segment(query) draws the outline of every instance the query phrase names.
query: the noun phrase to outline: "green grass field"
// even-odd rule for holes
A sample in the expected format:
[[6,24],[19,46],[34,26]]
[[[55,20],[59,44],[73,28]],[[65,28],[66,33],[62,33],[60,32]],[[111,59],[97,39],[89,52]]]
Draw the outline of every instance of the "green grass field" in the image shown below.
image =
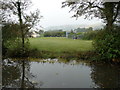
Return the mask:
[[63,37],[41,37],[39,38],[29,38],[30,44],[31,49],[33,49],[30,55],[30,57],[41,58],[53,58],[68,59],[87,59],[92,56],[94,55],[92,43],[92,41],[88,40],[76,40],[70,39]]
[[75,52],[84,51],[88,51],[93,49],[92,45],[92,41],[88,40],[78,40],[68,39],[64,37],[42,37],[40,38],[31,38],[29,39],[30,41],[31,48],[35,48],[39,50],[45,51],[56,52]]

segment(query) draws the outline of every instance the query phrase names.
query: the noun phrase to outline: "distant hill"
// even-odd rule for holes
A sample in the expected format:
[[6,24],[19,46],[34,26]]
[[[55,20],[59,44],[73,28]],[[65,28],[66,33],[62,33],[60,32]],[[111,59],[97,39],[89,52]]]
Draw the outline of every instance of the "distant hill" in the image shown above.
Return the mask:
[[60,30],[61,29],[66,31],[70,30],[68,31],[78,28],[84,28],[93,27],[94,30],[103,28],[104,25],[103,25],[99,23],[92,25],[65,25],[57,26],[53,26],[45,28],[45,30]]
[[45,28],[47,30],[60,30],[61,29],[66,31],[67,29],[67,31],[73,29],[75,29],[79,27],[78,25],[62,25],[60,26],[53,26]]

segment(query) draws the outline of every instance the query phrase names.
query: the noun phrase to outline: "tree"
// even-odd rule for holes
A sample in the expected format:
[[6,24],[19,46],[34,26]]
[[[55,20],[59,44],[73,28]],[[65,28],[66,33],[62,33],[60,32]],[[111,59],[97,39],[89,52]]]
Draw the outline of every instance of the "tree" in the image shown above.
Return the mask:
[[72,16],[77,18],[83,15],[85,15],[86,18],[93,17],[97,17],[101,19],[103,19],[106,24],[106,28],[98,33],[95,38],[94,42],[94,46],[97,53],[98,53],[98,56],[97,61],[99,57],[100,60],[108,60],[106,61],[117,60],[119,57],[120,59],[120,51],[119,53],[120,49],[119,45],[120,43],[119,41],[120,35],[119,36],[120,31],[120,27],[116,27],[115,24],[119,25],[120,19],[120,1],[118,2],[103,2],[103,0],[68,0],[62,3],[62,7],[63,7],[67,6],[71,8],[71,11],[73,11],[76,13]]
[[54,30],[50,31],[45,31],[44,33],[44,37],[65,37],[66,33],[65,31],[59,30]]
[[[37,10],[34,12],[30,12],[29,15],[27,11],[26,11],[30,6],[31,3],[30,0],[5,0],[3,1],[4,0],[0,1],[0,2],[2,5],[2,13],[3,11],[2,15],[3,19],[2,21],[5,23],[11,22],[19,24],[19,28],[18,28],[20,32],[21,44],[22,45],[18,48],[21,48],[16,50],[19,51],[17,53],[19,53],[18,57],[19,56],[21,56],[22,59],[24,56],[27,57],[26,55],[27,55],[28,50],[25,48],[29,46],[27,46],[25,47],[26,42],[27,44],[27,39],[26,41],[27,37],[26,36],[30,29],[34,27],[39,21],[41,17],[39,14],[39,11]],[[24,79],[25,73],[24,73],[22,75],[22,80],[21,87],[24,88],[24,82],[25,84]],[[23,68],[22,66],[23,70],[22,68],[23,72],[24,72],[25,72],[24,67],[24,61],[23,63]],[[15,19],[12,18],[15,17]],[[15,54],[16,52],[15,50]]]
[[34,32],[40,35],[44,33],[44,30],[40,30],[42,29],[39,30]]
[[105,23],[106,21],[107,30],[111,29],[113,27],[113,23],[118,20],[119,22],[120,14],[120,2],[104,2],[101,0],[67,0],[64,2],[62,2],[62,7],[66,7],[67,6],[71,8],[70,12],[71,11],[73,11],[76,13],[72,16],[74,17],[78,17],[77,18],[83,15],[85,15],[85,18],[92,17],[99,17],[100,19],[104,19]]
[[[39,10],[37,10],[34,12],[30,12],[28,13],[27,9],[30,7],[31,3],[31,1],[29,0],[5,0],[1,2],[2,4],[2,8],[3,14],[2,12],[3,22],[7,23],[5,22],[13,22],[18,24],[19,22],[19,29],[20,31],[22,44],[22,48],[26,47],[25,46],[25,39],[27,38],[26,36],[27,34],[31,28],[35,27],[35,26],[40,20],[42,16],[39,15]],[[10,18],[14,16],[15,17],[15,21],[13,18]]]

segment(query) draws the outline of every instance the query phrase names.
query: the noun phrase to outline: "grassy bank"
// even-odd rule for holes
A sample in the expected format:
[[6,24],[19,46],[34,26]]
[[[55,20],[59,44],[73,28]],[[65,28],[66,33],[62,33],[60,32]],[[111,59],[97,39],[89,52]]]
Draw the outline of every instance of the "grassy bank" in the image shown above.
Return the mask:
[[85,40],[77,40],[69,39],[62,37],[43,37],[39,38],[31,38],[29,39],[30,43],[30,47],[33,49],[36,49],[33,51],[35,55],[32,56],[34,56],[42,58],[66,58],[64,59],[71,58],[81,58],[81,57],[85,58],[87,55],[85,54],[91,54],[91,51],[93,51],[92,42],[93,41]]

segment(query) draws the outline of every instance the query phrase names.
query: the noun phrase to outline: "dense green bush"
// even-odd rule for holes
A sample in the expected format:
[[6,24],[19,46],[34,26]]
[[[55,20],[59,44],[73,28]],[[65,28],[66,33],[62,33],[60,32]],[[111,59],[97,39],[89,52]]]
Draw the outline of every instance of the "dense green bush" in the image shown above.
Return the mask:
[[110,31],[106,30],[102,30],[98,32],[96,39],[94,40],[94,44],[93,42],[96,51],[99,55],[99,58],[102,60],[111,60],[120,58],[120,26],[118,27],[117,25],[115,28]]
[[25,38],[25,43],[24,41],[25,45],[24,51],[23,53],[22,45],[22,41],[20,32],[19,27],[19,25],[17,24],[11,23],[7,23],[9,24],[5,24],[2,28],[2,53],[3,57],[19,57],[28,56],[27,53],[29,49],[28,50],[29,45],[28,40],[29,39]]
[[96,38],[97,32],[100,30],[94,30],[96,31],[91,31],[84,33],[83,37],[81,38],[84,40],[92,40]]
[[16,46],[16,44],[19,44],[20,40],[19,41],[20,35],[20,33],[18,27],[19,29],[19,25],[18,24],[8,23],[9,24],[4,24],[4,26],[2,28],[2,55],[5,55],[7,51],[9,48],[10,47],[14,46],[12,45]]
[[11,57],[12,58],[17,57],[21,58],[24,57],[22,58],[27,57],[29,56],[30,49],[29,44],[30,43],[26,42],[24,48],[22,47],[21,42],[11,42],[11,45],[9,46],[5,55],[7,57]]

